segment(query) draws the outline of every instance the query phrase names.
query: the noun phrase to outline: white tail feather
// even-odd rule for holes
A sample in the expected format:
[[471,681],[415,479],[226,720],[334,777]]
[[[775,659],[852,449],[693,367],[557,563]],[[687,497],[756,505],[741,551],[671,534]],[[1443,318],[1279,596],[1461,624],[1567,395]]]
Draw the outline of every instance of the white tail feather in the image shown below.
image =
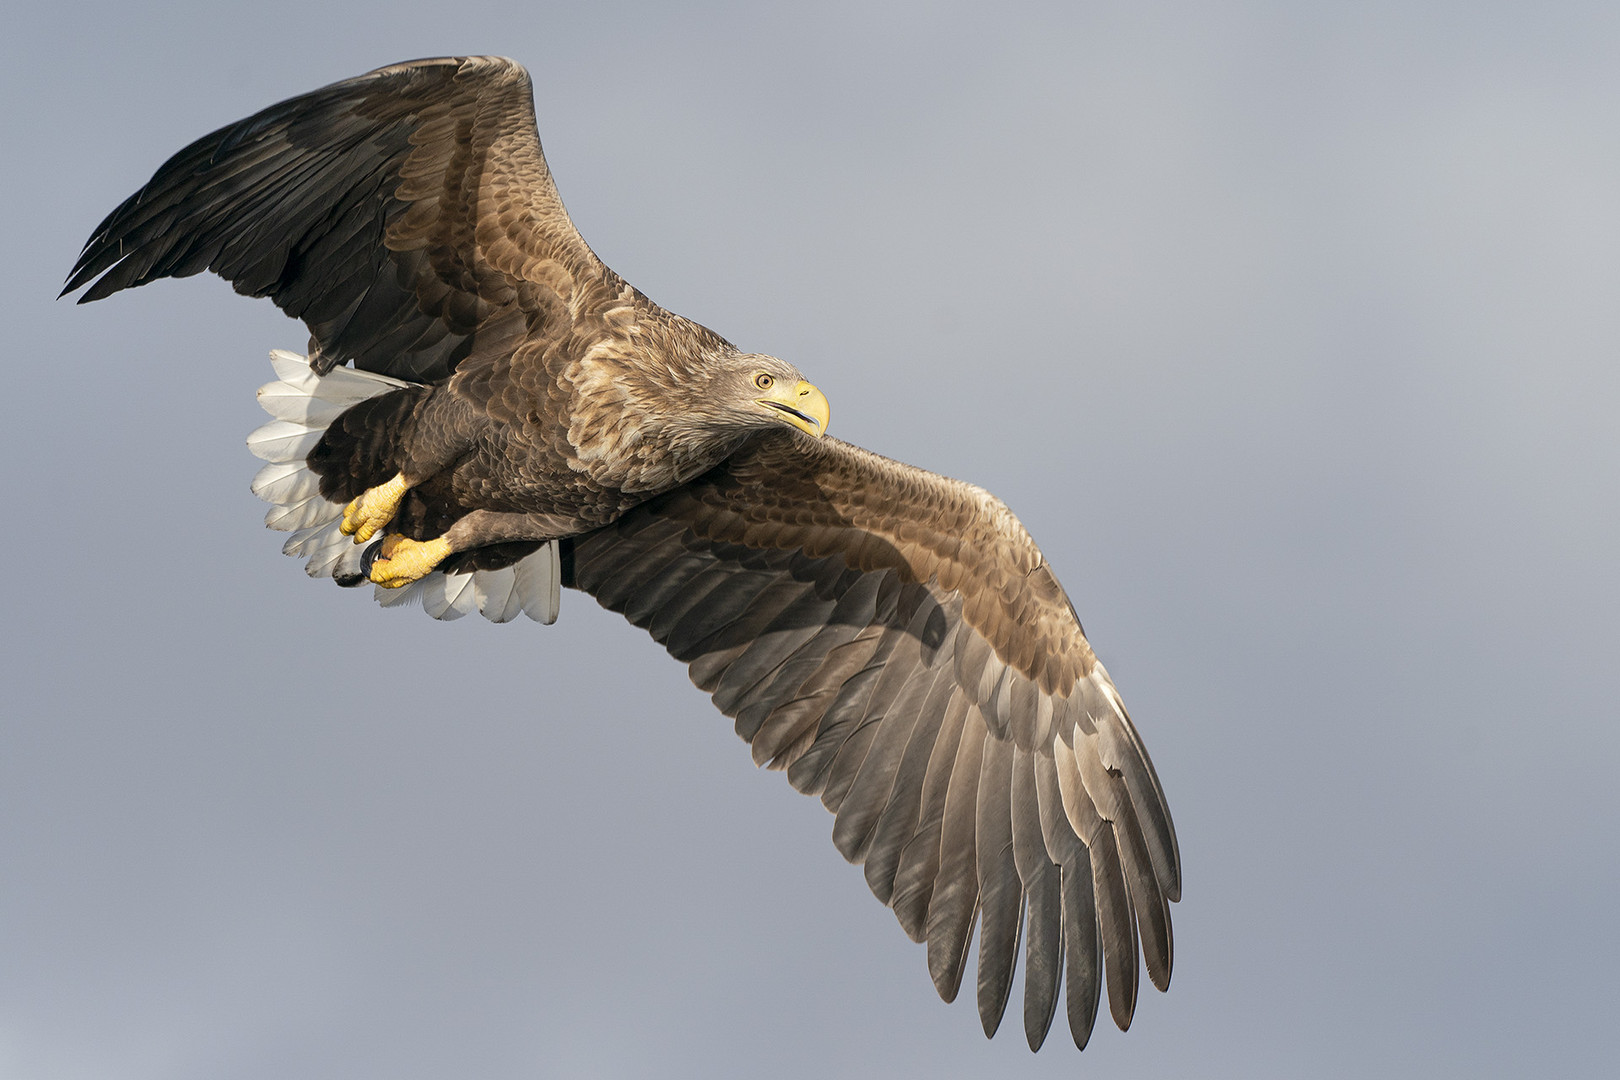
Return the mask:
[[516,589],[523,611],[532,619],[546,625],[552,625],[558,617],[560,604],[560,583],[561,563],[557,543],[551,542],[542,546],[539,550],[512,566],[516,579]]
[[[329,576],[351,581],[361,580],[364,549],[338,530],[344,506],[319,494],[319,479],[304,461],[332,421],[352,405],[411,383],[345,367],[317,376],[304,356],[277,349],[270,356],[277,379],[258,390],[258,402],[273,419],[248,435],[249,450],[267,463],[254,478],[252,491],[273,506],[266,516],[267,527],[292,534],[281,548],[286,555],[306,559],[306,572],[313,577]],[[400,589],[375,589],[376,599],[385,608],[419,602],[436,619],[453,620],[477,610],[493,622],[507,622],[521,613],[548,625],[556,620],[560,603],[560,560],[555,540],[510,567],[449,575],[436,571]]]
[[347,406],[315,398],[292,384],[276,382],[262,387],[258,392],[258,401],[267,413],[277,420],[321,428],[328,426]]
[[516,590],[516,574],[513,566],[494,571],[480,571],[473,576],[479,609],[487,619],[499,623],[510,621],[522,612],[522,605]]
[[324,432],[324,427],[312,427],[276,418],[248,435],[247,444],[253,455],[270,462],[302,461],[319,440]]
[[266,501],[285,506],[304,500],[319,494],[319,478],[308,469],[303,461],[271,463],[265,466],[257,473],[252,484],[253,492]]
[[318,494],[300,502],[285,506],[277,506],[267,513],[265,521],[266,526],[277,531],[304,532],[311,528],[338,520],[341,516],[342,509]]
[[396,589],[385,589],[380,586],[374,587],[374,595],[380,606],[387,607],[406,606],[422,602],[425,578]]

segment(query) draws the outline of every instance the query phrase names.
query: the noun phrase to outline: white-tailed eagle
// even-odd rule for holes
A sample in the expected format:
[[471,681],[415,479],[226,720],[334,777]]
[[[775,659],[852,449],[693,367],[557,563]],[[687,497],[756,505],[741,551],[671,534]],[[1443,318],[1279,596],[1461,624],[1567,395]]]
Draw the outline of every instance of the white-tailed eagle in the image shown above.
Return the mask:
[[1162,990],[1173,965],[1168,903],[1180,897],[1179,855],[1170,816],[1150,759],[1064,592],[1018,519],[985,490],[889,460],[827,436],[828,401],[792,364],[738,349],[708,329],[658,307],[599,261],[566,215],[541,150],[528,73],[504,58],[441,58],[395,65],[276,104],[182,149],[94,231],[65,287],[86,302],[157,279],[214,271],[246,295],[266,297],[310,329],[310,357],[276,354],[277,379],[260,392],[272,420],[249,440],[266,464],[254,488],[274,505],[267,523],[293,533],[285,549],[344,584],[375,583],[384,602],[419,596],[432,614],[555,619],[559,586],[578,588],[645,629],[682,663],[764,763],[836,814],[832,839],[914,940],[927,942],[927,965],[942,998],[954,999],[978,925],[977,1007],[988,1035],[1000,1024],[1020,951],[1025,955],[1024,1029],[1031,1048],[1041,1045],[1062,994],[1074,1042],[1085,1046],[1105,984],[1112,1017],[1123,1030],[1134,1012],[1140,965]]

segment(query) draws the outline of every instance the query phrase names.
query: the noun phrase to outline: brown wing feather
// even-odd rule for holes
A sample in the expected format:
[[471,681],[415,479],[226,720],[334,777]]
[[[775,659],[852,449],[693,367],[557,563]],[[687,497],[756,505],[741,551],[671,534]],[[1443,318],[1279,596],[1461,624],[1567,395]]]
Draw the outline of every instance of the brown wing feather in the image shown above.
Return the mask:
[[597,260],[571,223],[553,184],[537,135],[530,80],[523,67],[506,59],[475,57],[424,60],[394,65],[284,101],[194,142],[163,165],[147,184],[111,213],[88,240],[63,293],[88,285],[80,303],[165,277],[215,271],[243,294],[269,297],[288,314],[306,321],[322,369],[351,360],[361,368],[415,381],[440,382],[470,356],[506,357],[525,341],[565,327],[586,308],[616,303],[635,294]]
[[1106,980],[1113,1018],[1123,1029],[1133,1016],[1140,954],[1155,985],[1167,986],[1172,959],[1168,902],[1180,897],[1180,869],[1173,828],[1150,760],[1038,548],[1005,506],[981,490],[833,441],[785,433],[761,437],[707,476],[641,505],[610,527],[573,540],[571,583],[642,626],[679,658],[753,746],[755,761],[786,770],[796,789],[819,796],[835,816],[834,841],[846,858],[866,864],[868,883],[914,939],[927,941],[930,972],[943,998],[955,997],[976,925],[980,933],[978,999],[987,1033],[1001,1018],[1021,946],[1027,941],[1025,1036],[1038,1047],[1055,1010],[1060,972],[1067,972],[1070,1032],[1084,1046]]

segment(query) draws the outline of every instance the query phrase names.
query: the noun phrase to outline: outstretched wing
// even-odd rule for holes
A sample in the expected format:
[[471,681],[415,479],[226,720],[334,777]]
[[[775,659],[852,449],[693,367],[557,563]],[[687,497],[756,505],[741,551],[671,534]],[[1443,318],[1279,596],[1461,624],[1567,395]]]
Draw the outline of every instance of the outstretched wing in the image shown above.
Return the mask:
[[87,242],[63,294],[91,283],[80,303],[154,280],[213,270],[246,295],[265,296],[309,326],[317,371],[349,361],[363,369],[414,381],[441,381],[469,356],[505,356],[527,339],[561,332],[592,295],[619,294],[624,287],[583,242],[562,206],[541,150],[528,73],[510,59],[473,57],[421,60],[387,67],[280,103],[196,141],[166,162],[145,186],[110,214]]
[[636,508],[612,525],[573,541],[568,581],[647,630],[676,657],[752,745],[755,762],[784,770],[797,790],[818,796],[836,816],[833,839],[914,940],[927,941],[929,969],[942,998],[955,998],[976,920],[979,926],[978,1007],[987,1035],[1004,1012],[1022,938],[1026,959],[1024,1026],[1032,1049],[1044,1041],[1065,972],[1068,1021],[1077,1045],[1088,1040],[1104,981],[1115,1023],[1125,1029],[1134,1011],[1140,951],[1154,985],[1167,987],[1173,958],[1168,903],[1180,897],[1180,864],[1173,827],[1154,769],[1104,668],[1096,661],[1069,602],[1032,540],[1005,506],[984,491],[839,443],[786,432],[761,439],[704,477]]

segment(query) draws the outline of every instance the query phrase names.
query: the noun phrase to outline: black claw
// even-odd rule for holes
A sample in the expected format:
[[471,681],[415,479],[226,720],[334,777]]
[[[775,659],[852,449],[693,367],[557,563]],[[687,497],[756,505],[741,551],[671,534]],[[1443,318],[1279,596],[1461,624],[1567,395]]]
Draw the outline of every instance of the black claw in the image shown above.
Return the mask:
[[362,552],[359,572],[350,574],[334,573],[334,579],[339,586],[347,588],[357,587],[369,583],[371,568],[379,556],[383,538],[380,536]]

